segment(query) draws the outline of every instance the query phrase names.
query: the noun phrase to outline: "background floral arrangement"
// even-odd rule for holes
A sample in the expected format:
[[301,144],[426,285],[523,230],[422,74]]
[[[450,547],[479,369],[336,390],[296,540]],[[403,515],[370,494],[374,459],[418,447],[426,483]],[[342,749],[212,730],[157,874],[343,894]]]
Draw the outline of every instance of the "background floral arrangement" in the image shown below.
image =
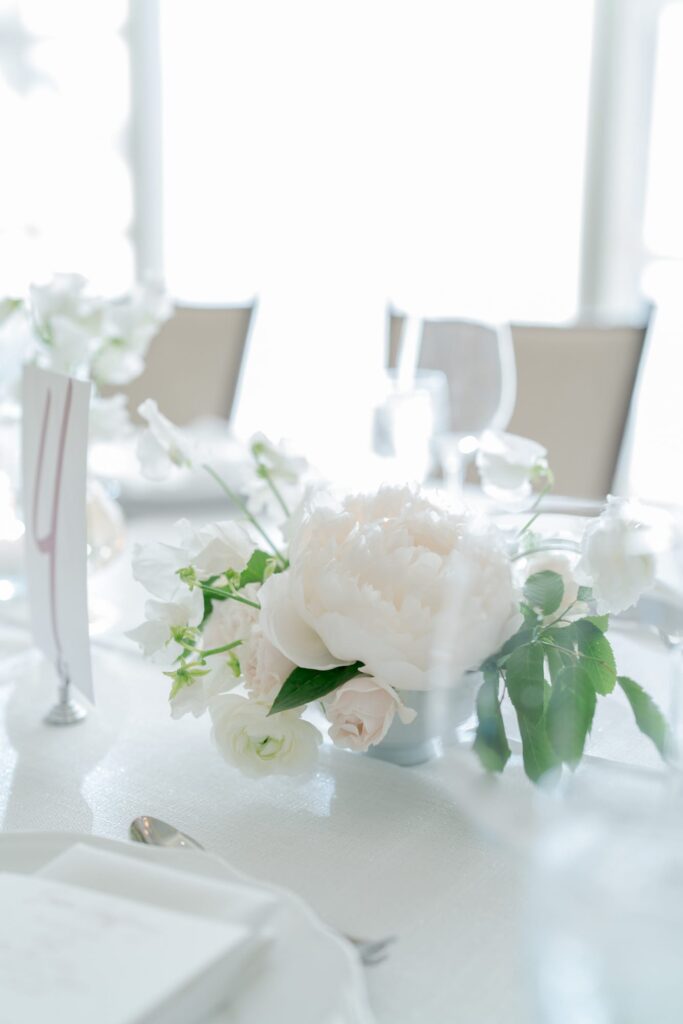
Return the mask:
[[[502,771],[511,754],[500,707],[507,693],[520,726],[525,771],[533,781],[563,764],[575,766],[581,758],[598,699],[620,687],[631,704],[637,724],[665,756],[669,740],[662,715],[640,685],[618,674],[607,636],[608,614],[630,606],[654,579],[654,555],[633,542],[641,528],[632,506],[614,499],[585,532],[580,560],[573,573],[568,558],[546,553],[532,530],[537,504],[552,480],[544,449],[522,438],[485,437],[477,460],[485,489],[521,506],[532,500],[531,517],[522,530],[502,531],[488,518],[443,507],[415,488],[385,486],[373,494],[336,498],[320,486],[301,491],[308,465],[259,436],[251,441],[255,478],[246,504],[207,464],[203,464],[234,505],[243,507],[244,523],[227,520],[196,529],[182,520],[173,538],[135,549],[133,574],[150,592],[145,622],[130,633],[145,655],[164,666],[171,683],[172,716],[210,714],[215,742],[226,760],[251,775],[303,772],[314,763],[322,733],[302,715],[315,703],[322,709],[332,743],[358,752],[382,742],[395,718],[407,726],[416,718],[410,695],[429,688],[431,647],[437,623],[447,621],[456,657],[450,668],[453,684],[466,672],[482,672],[475,705],[478,723],[474,748],[486,770]],[[138,445],[143,471],[156,480],[173,467],[197,463],[181,433],[148,401],[139,409],[149,424]],[[259,511],[278,521],[278,528],[264,527]]]
[[91,434],[100,437],[119,436],[129,425],[125,396],[118,394],[102,397],[102,387],[121,387],[142,374],[146,354],[152,340],[172,312],[172,307],[164,292],[153,286],[137,287],[129,294],[116,299],[106,299],[90,291],[85,278],[77,274],[56,274],[46,285],[30,285],[28,297],[24,299],[6,299],[0,302],[0,380],[4,399],[13,398],[17,394],[23,364],[34,361],[47,369],[91,380],[94,386],[91,414]]

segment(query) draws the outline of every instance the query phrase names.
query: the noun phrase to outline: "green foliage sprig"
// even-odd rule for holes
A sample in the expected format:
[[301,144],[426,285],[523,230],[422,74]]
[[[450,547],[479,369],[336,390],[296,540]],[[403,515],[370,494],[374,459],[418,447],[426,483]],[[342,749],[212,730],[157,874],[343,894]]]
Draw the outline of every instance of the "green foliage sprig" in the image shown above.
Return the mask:
[[671,754],[672,740],[665,718],[655,703],[635,681],[618,675],[612,647],[605,634],[609,623],[608,616],[586,615],[570,619],[569,614],[579,604],[589,603],[592,596],[589,588],[580,588],[576,602],[560,612],[564,596],[564,582],[558,573],[544,570],[529,577],[524,588],[523,622],[519,630],[481,668],[483,679],[476,698],[477,726],[474,748],[485,770],[502,773],[511,755],[501,708],[506,693],[514,709],[522,742],[523,765],[527,776],[535,782],[564,764],[573,769],[580,762],[592,726],[598,699],[610,695],[618,685],[631,705],[637,727],[653,742],[663,759]]

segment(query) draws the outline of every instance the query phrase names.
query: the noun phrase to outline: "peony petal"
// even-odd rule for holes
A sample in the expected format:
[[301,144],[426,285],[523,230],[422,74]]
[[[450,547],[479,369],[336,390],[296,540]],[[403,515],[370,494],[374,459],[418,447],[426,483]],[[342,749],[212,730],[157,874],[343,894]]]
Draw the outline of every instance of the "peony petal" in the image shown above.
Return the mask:
[[266,636],[274,646],[278,648],[285,657],[300,667],[327,670],[350,662],[337,660],[330,652],[318,634],[301,616],[294,605],[291,592],[291,579],[288,571],[270,577],[261,589],[259,595],[261,606],[260,624]]

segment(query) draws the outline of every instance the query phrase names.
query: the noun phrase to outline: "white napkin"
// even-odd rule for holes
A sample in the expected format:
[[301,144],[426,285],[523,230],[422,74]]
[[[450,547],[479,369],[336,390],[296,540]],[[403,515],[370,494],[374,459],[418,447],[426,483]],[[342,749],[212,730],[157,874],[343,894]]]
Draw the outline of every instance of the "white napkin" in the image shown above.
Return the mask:
[[44,867],[37,873],[44,877],[164,908],[198,915],[207,918],[246,925],[251,929],[260,929],[278,906],[275,897],[255,887],[234,883],[205,879],[184,871],[143,861],[81,844],[75,844]]
[[255,932],[247,927],[165,909],[33,875],[0,874],[0,1024],[30,1024],[50,1020],[82,1024],[182,1024],[205,1019],[231,996],[243,971],[259,943]]

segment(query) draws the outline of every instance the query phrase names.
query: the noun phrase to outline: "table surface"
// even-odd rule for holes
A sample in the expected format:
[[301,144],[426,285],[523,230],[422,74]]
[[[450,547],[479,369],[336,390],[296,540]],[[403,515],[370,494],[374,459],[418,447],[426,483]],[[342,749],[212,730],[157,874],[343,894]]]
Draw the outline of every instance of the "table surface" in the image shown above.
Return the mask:
[[[157,667],[146,664],[121,633],[141,621],[145,592],[131,581],[129,559],[126,555],[91,579],[91,597],[101,610],[120,608],[119,618],[92,643],[97,708],[83,724],[65,730],[46,727],[41,718],[55,697],[55,674],[32,649],[25,627],[0,622],[0,639],[4,655],[0,669],[0,827],[5,831],[52,830],[90,833],[116,839],[125,839],[132,818],[146,812],[176,824],[245,873],[294,889],[328,922],[343,931],[372,938],[392,934],[399,938],[386,962],[366,972],[370,999],[379,1022],[422,1024],[426,1021],[527,1024],[533,1017],[523,908],[527,868],[524,857],[477,829],[453,799],[452,784],[456,763],[448,756],[414,768],[402,768],[325,745],[316,775],[303,781],[276,776],[254,782],[225,764],[211,744],[208,718],[173,721],[168,714],[167,683]],[[173,519],[139,518],[128,524],[129,541],[158,539]]]

